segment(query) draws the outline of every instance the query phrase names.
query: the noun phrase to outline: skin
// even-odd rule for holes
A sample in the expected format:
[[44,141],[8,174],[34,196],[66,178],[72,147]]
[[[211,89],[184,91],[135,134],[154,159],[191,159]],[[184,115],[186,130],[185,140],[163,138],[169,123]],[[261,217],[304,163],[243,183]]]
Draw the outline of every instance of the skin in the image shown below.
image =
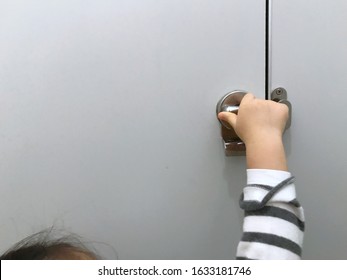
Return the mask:
[[218,118],[229,123],[233,127],[235,131],[246,146],[247,169],[268,169],[288,171],[285,152],[282,137],[289,114],[287,106],[273,101],[257,99],[254,95],[249,93],[242,100],[237,114],[226,112],[219,113]]

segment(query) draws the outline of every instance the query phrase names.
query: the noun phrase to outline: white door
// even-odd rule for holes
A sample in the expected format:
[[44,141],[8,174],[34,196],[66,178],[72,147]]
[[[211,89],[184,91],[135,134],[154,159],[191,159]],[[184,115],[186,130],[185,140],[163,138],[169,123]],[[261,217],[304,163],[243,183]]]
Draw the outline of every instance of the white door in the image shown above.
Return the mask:
[[[238,205],[239,196],[245,183],[245,158],[225,158],[215,111],[216,102],[227,92],[237,89],[245,89],[264,99],[264,27],[265,1],[251,0],[174,0],[170,1],[146,0],[88,0],[0,0],[0,191],[1,195],[0,220],[1,251],[28,235],[53,225],[78,234],[94,244],[104,258],[137,259],[229,259],[234,257],[240,236],[243,214]],[[295,108],[303,107],[302,114],[307,107],[293,99]],[[324,134],[324,139],[335,143],[338,139]],[[307,140],[313,137],[300,135],[293,132],[293,136]],[[337,192],[337,186],[329,186],[330,194]],[[321,161],[314,164],[324,165],[328,162]],[[303,178],[298,185],[306,185]],[[294,130],[300,128],[297,120]],[[336,168],[333,174],[340,174]],[[344,199],[334,196],[330,199]]]
[[306,231],[303,252],[303,258],[310,259],[347,259],[347,247],[346,243],[347,231],[347,154],[346,150],[347,136],[346,128],[347,120],[346,106],[347,100],[347,2],[343,0],[328,1],[324,0],[313,0],[307,1],[293,0],[289,1],[279,0],[273,0],[272,43],[272,87],[282,86],[287,89],[288,95],[293,107],[292,125],[285,138],[288,152],[290,169],[296,177],[296,185],[300,200],[304,206],[306,219]]

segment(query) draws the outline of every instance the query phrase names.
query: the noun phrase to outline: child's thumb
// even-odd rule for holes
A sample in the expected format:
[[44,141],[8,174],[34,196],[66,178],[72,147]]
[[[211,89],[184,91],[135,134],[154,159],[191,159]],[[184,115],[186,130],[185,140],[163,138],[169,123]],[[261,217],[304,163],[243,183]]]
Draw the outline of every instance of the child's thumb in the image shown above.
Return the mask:
[[236,125],[237,115],[235,113],[223,112],[222,112],[218,114],[218,118],[222,121],[224,121],[231,125],[234,129]]

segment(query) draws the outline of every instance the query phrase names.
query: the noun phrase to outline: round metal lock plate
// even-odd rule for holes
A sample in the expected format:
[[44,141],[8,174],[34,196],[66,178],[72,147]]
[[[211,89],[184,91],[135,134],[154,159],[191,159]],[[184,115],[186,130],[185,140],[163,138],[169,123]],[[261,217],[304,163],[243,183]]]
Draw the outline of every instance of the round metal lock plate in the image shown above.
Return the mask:
[[[230,92],[223,96],[217,104],[216,109],[217,118],[220,112],[230,112],[237,113],[240,104],[242,99],[247,93],[246,91],[240,90],[237,90]],[[222,125],[231,130],[231,126],[227,123],[219,120]]]

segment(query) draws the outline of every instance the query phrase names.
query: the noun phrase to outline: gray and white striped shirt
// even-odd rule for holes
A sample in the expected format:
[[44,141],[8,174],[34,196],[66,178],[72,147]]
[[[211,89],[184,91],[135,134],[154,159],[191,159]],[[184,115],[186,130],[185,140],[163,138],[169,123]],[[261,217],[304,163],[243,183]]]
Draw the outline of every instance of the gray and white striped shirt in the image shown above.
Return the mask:
[[247,169],[247,185],[244,189],[240,201],[240,206],[245,212],[243,227],[243,234],[238,246],[236,258],[239,259],[301,259],[302,247],[305,226],[303,209],[296,198],[294,179],[289,172],[275,170],[257,169]]

